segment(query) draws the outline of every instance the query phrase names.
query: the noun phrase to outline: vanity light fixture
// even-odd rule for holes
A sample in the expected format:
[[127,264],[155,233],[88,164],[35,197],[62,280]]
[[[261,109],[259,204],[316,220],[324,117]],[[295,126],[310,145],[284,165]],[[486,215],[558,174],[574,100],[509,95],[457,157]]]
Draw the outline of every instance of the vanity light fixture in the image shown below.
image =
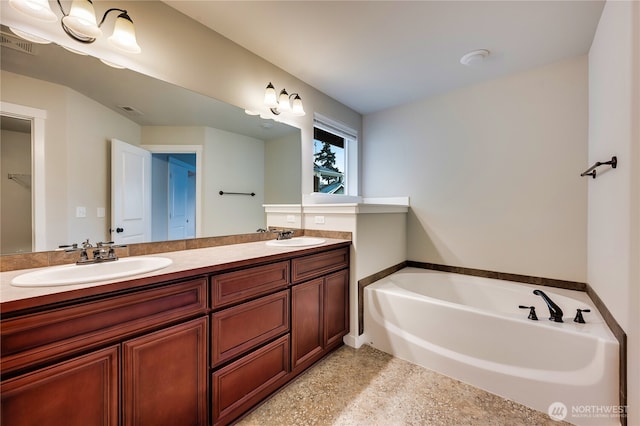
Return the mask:
[[270,108],[271,112],[276,115],[280,115],[281,112],[286,111],[291,113],[291,115],[300,116],[304,116],[305,112],[303,107],[302,100],[298,93],[292,93],[290,96],[285,89],[282,89],[276,97],[276,91],[271,81],[267,86],[265,92],[264,102],[267,107]]
[[[60,1],[56,0],[63,15],[61,25],[66,34],[75,40],[82,43],[93,43],[102,33],[101,27],[105,21],[109,13],[114,11],[120,12],[115,21],[113,33],[108,39],[111,45],[118,49],[128,53],[140,53],[141,50],[136,40],[134,25],[126,10],[117,8],[111,8],[104,12],[101,21],[97,23],[95,11],[91,0],[73,0],[70,11],[66,13]],[[16,9],[37,20],[48,22],[55,22],[57,17],[50,7],[47,0],[9,0],[10,4]]]

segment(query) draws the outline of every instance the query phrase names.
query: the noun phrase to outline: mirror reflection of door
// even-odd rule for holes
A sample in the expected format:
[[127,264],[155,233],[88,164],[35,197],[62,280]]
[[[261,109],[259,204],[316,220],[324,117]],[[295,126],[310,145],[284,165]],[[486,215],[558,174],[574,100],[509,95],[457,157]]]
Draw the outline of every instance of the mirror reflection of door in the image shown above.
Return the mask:
[[196,155],[181,153],[153,153],[152,161],[152,240],[157,241],[195,238],[196,206]]
[[31,120],[21,119],[2,115],[0,122],[1,132],[0,141],[0,254],[31,252],[33,237],[32,232],[31,149]]
[[116,139],[112,139],[111,146],[111,240],[117,244],[123,244],[147,242],[151,234],[151,187],[150,183],[152,174],[151,167],[152,156],[150,152],[137,146],[132,145]]

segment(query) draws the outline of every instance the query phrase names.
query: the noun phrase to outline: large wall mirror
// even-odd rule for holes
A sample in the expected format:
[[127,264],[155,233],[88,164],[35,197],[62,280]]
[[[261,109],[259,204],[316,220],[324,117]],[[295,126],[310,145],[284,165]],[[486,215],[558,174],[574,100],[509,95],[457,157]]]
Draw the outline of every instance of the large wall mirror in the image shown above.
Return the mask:
[[[264,204],[299,204],[301,200],[301,137],[299,129],[272,120],[249,115],[239,108],[129,70],[112,68],[93,57],[78,55],[54,44],[42,45],[22,41],[2,26],[1,66],[2,70],[0,92],[3,104],[1,186],[2,225],[1,254],[55,249],[60,245],[80,242],[88,238],[92,241],[110,241],[118,224],[112,223],[112,148],[114,139],[147,151],[152,155],[152,231],[149,241],[249,233],[265,226]],[[43,114],[35,128],[30,109]],[[33,143],[39,137],[42,144]]]

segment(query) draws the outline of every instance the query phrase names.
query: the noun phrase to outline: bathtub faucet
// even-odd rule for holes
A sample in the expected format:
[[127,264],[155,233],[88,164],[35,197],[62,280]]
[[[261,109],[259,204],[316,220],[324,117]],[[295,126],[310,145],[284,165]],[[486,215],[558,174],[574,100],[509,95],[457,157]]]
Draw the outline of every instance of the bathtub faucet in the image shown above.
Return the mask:
[[563,312],[560,307],[553,302],[543,291],[537,289],[533,291],[533,293],[542,297],[549,309],[550,315],[549,319],[555,322],[563,322]]

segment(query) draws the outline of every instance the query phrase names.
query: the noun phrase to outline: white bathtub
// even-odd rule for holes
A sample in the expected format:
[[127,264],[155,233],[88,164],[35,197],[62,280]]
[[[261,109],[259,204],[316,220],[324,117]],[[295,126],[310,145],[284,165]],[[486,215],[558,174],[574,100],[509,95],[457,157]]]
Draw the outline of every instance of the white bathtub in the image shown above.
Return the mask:
[[[562,403],[566,408],[566,421],[580,425],[594,425],[619,424],[618,411],[618,384],[619,344],[586,294],[582,292],[413,268],[406,268],[366,287],[364,291],[364,341],[383,351],[530,407],[548,413],[552,403]],[[542,298],[532,293],[537,287],[545,292],[564,312],[564,323],[549,321],[549,311]],[[577,308],[588,308],[592,312],[583,314],[586,324],[572,322]],[[539,321],[527,320],[529,310],[519,309],[519,305],[535,306]],[[563,411],[556,411],[560,417]]]

